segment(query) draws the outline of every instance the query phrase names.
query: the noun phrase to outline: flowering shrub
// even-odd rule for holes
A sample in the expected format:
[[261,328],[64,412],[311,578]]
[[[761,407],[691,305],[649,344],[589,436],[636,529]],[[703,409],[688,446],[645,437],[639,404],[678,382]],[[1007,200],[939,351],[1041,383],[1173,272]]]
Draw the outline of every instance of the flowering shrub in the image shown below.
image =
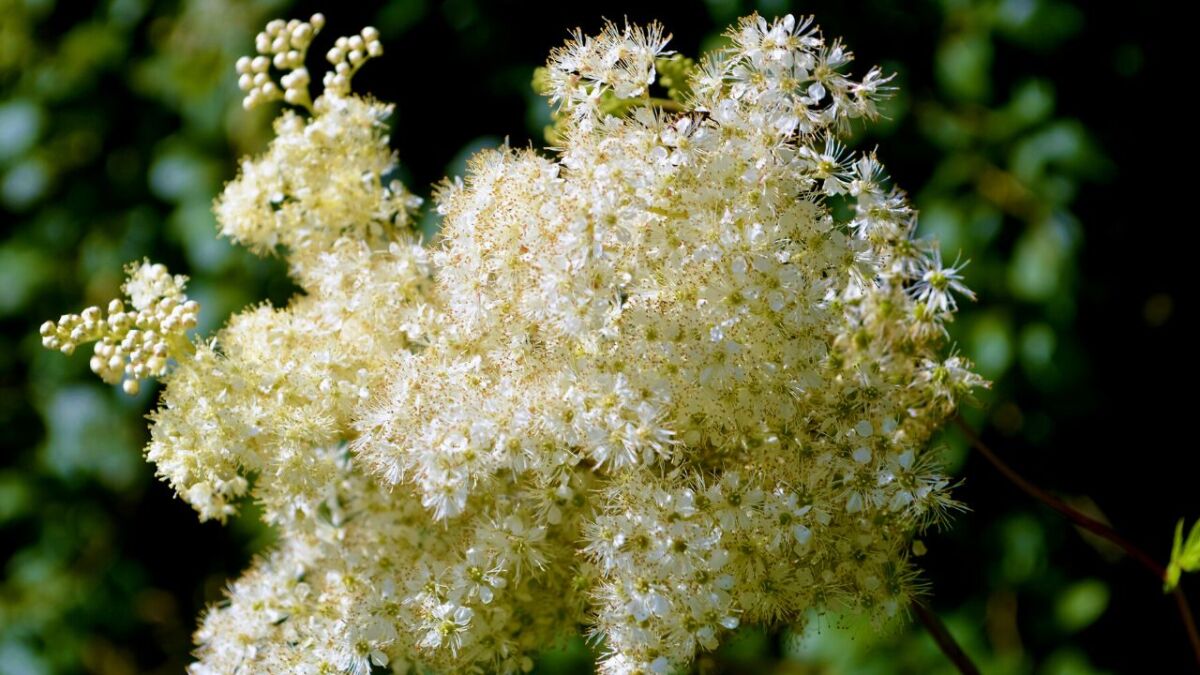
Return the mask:
[[237,314],[211,339],[188,337],[199,308],[184,295],[185,278],[148,263],[131,265],[123,301],[44,324],[43,343],[66,352],[94,340],[93,371],[132,392],[150,375],[166,383],[146,455],[202,519],[226,519],[247,494],[258,500],[280,539],[203,618],[193,672],[367,672],[374,666],[528,671],[537,652],[582,624],[603,642],[605,672],[660,672],[684,665],[742,624],[797,623],[814,607],[865,613],[882,621],[904,612],[920,585],[909,556],[915,534],[956,506],[927,446],[932,435],[981,379],[943,344],[962,279],[930,243],[914,240],[915,215],[902,192],[887,186],[875,154],[848,154],[837,141],[854,119],[872,118],[889,81],[877,68],[855,81],[842,72],[852,55],[805,20],[747,17],[729,31],[730,46],[696,63],[668,53],[662,27],[609,26],[554,51],[538,83],[558,109],[552,154],[506,148],[476,155],[465,178],[445,182],[435,195],[443,228],[435,241],[421,242],[409,227],[419,201],[389,175],[395,163],[384,125],[392,107],[350,92],[354,72],[383,50],[373,29],[334,43],[321,97],[310,99],[306,52],[325,21],[319,14],[306,22],[272,21],[238,69],[247,107],[280,99],[301,109],[282,112],[265,155],[246,161],[214,206],[222,234],[263,255],[283,254],[301,292],[285,307],[260,306]]

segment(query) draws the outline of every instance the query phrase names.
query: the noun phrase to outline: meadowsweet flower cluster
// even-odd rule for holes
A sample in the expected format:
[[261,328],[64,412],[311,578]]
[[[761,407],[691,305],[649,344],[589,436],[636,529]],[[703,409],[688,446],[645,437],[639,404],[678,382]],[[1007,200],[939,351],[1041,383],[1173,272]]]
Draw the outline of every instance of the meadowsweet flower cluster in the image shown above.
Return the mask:
[[[95,309],[42,328],[46,346],[69,352],[79,342],[98,339],[96,371],[112,382],[122,364],[131,377],[161,376],[166,386],[153,425],[148,458],[202,518],[224,519],[251,493],[280,538],[203,618],[193,672],[367,673],[375,666],[514,672],[530,669],[538,651],[580,625],[601,640],[605,673],[666,672],[717,646],[738,625],[796,623],[811,609],[866,613],[882,621],[903,612],[919,587],[909,556],[915,534],[955,505],[928,449],[931,436],[980,380],[961,356],[946,356],[944,325],[956,309],[953,292],[968,295],[957,266],[945,267],[934,245],[914,239],[915,215],[903,193],[888,186],[874,153],[850,154],[837,141],[852,120],[872,117],[889,80],[876,69],[857,81],[844,72],[852,56],[839,42],[827,42],[809,20],[746,18],[729,31],[730,46],[695,64],[668,53],[662,27],[607,27],[597,36],[578,35],[552,54],[540,85],[559,108],[554,153],[504,148],[476,155],[465,178],[444,182],[436,196],[442,232],[432,243],[416,240],[408,225],[418,202],[402,185],[382,181],[394,163],[383,124],[391,107],[350,93],[349,80],[366,58],[382,53],[375,30],[339,40],[327,55],[336,68],[310,107],[302,55],[324,20],[272,23],[258,41],[259,57],[238,63],[249,105],[281,97],[309,113],[283,112],[267,152],[246,162],[215,204],[221,233],[261,254],[283,253],[302,292],[285,307],[258,306],[235,316],[213,338],[178,344],[196,311],[182,296],[182,279],[153,266],[134,267],[127,288],[137,315],[115,302],[106,323]],[[652,95],[669,72],[674,106]],[[274,85],[269,66],[291,73],[283,87]]]

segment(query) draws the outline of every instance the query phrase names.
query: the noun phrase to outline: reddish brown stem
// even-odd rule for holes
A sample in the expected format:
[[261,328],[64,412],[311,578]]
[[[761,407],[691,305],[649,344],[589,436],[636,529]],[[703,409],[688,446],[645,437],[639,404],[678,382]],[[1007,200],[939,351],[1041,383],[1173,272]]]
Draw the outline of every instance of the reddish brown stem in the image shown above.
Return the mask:
[[980,675],[980,672],[968,656],[961,648],[937,615],[928,607],[920,601],[913,601],[912,606],[919,619],[928,631],[944,654],[957,668],[962,675]]
[[[1070,506],[1061,500],[1027,480],[1010,467],[980,439],[978,435],[961,417],[955,416],[953,421],[974,448],[1003,475],[1025,493],[1053,509],[1080,527],[1116,545],[1137,561],[1161,582],[1166,581],[1166,569],[1153,558],[1105,524],[1092,518]],[[1194,618],[1180,585],[1176,585],[1173,592],[1198,665],[1200,665],[1200,638]]]
[[1190,607],[1184,594],[1181,585],[1177,584],[1173,590],[1173,594],[1176,600],[1177,606],[1186,630],[1197,661],[1197,665],[1200,666],[1200,632],[1198,632],[1196,623]]
[[1080,527],[1115,544],[1138,561],[1160,581],[1165,579],[1166,571],[1164,567],[1135,545],[1124,538],[1108,526],[1071,507],[1059,499],[1025,479],[999,458],[959,416],[952,419],[974,448],[1002,474],[1024,492],[1055,510]]

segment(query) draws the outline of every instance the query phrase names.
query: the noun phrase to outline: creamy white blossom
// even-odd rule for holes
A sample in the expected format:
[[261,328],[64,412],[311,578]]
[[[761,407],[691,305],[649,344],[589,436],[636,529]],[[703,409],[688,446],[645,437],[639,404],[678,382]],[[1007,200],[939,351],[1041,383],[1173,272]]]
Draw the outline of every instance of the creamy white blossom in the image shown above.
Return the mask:
[[[841,144],[850,121],[872,118],[889,79],[874,69],[859,81],[844,72],[852,54],[805,19],[748,17],[729,31],[730,45],[694,67],[678,101],[649,97],[667,55],[662,27],[608,26],[595,38],[579,34],[552,54],[543,86],[559,111],[558,150],[488,150],[472,158],[465,178],[444,182],[436,196],[442,231],[432,243],[418,240],[408,225],[419,200],[386,177],[394,166],[385,121],[392,107],[349,93],[350,77],[382,49],[373,28],[334,43],[323,95],[310,103],[303,56],[324,19],[271,23],[238,69],[249,106],[279,97],[305,110],[280,114],[276,138],[262,156],[246,160],[215,204],[221,233],[261,254],[282,254],[302,291],[284,307],[258,306],[236,315],[211,338],[188,337],[198,309],[162,266],[133,266],[125,289],[136,311],[115,300],[106,319],[97,307],[42,327],[45,346],[69,352],[80,342],[97,341],[95,370],[109,382],[157,375],[166,383],[147,452],[158,471],[204,518],[225,519],[251,493],[280,538],[203,618],[193,672],[368,673],[372,667],[528,671],[538,651],[579,626],[602,639],[604,673],[667,672],[718,646],[739,625],[798,623],[811,607],[865,613],[881,621],[904,612],[917,590],[913,535],[955,506],[928,446],[933,433],[981,380],[961,356],[947,355],[944,327],[966,290],[959,265],[944,267],[936,246],[912,239],[917,217],[902,191],[889,186],[875,153],[853,153]],[[850,207],[834,215],[833,197]],[[288,72],[277,85],[270,68]]]

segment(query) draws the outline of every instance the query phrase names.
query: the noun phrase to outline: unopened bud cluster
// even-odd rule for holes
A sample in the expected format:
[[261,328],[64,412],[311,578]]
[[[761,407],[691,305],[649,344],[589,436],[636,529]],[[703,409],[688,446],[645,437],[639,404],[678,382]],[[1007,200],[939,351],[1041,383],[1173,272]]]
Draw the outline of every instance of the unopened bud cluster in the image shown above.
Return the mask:
[[[325,25],[324,15],[317,13],[306,22],[274,20],[256,38],[256,57],[240,57],[236,64],[239,88],[246,93],[242,103],[247,110],[259,104],[281,99],[290,104],[312,109],[309,87],[311,76],[304,64],[312,41]],[[326,54],[326,59],[334,68],[324,74],[323,85],[326,91],[338,95],[345,95],[349,93],[353,76],[369,59],[382,56],[383,49],[378,30],[367,26],[357,35],[338,38]],[[271,71],[272,67],[284,73],[276,82]]]
[[[856,80],[843,73],[852,54],[804,20],[751,17],[730,28],[728,46],[700,62],[667,58],[662,28],[606,25],[598,36],[577,35],[551,55],[541,86],[559,107],[554,154],[504,148],[475,155],[464,178],[445,182],[436,195],[443,226],[436,240],[422,243],[408,227],[418,201],[395,181],[385,121],[391,106],[350,94],[349,79],[381,47],[374,29],[334,43],[324,93],[311,105],[267,87],[269,67],[298,71],[319,22],[273,22],[257,41],[259,56],[238,63],[250,104],[280,95],[311,110],[311,118],[284,111],[267,152],[245,161],[214,206],[221,233],[259,254],[283,253],[302,292],[281,308],[263,304],[235,315],[211,340],[188,344],[181,333],[196,319],[178,278],[148,264],[133,270],[126,291],[137,311],[91,309],[43,328],[46,346],[68,352],[83,340],[100,340],[94,367],[106,379],[162,374],[166,384],[146,455],[201,518],[225,519],[251,493],[279,539],[202,619],[193,674],[408,671],[513,672],[530,670],[539,651],[579,628],[599,638],[604,673],[675,672],[746,625],[794,625],[823,610],[865,614],[881,623],[903,615],[919,589],[915,535],[957,507],[929,446],[934,434],[982,379],[945,344],[957,294],[969,296],[958,265],[945,266],[934,244],[913,238],[917,217],[903,192],[889,185],[874,153],[853,154],[839,143],[852,119],[872,119],[888,81],[877,69]],[[661,65],[670,69],[671,113],[647,96]]]
[[129,278],[124,288],[133,300],[134,308],[127,310],[122,300],[111,300],[105,313],[97,306],[89,307],[79,314],[64,315],[56,322],[47,321],[40,328],[43,346],[70,354],[81,344],[95,341],[94,354],[89,362],[91,370],[109,384],[121,383],[125,392],[132,395],[140,391],[139,381],[148,377],[159,377],[165,373],[169,360],[188,342],[185,333],[196,326],[199,309],[198,304],[182,295],[186,277],[171,276],[163,265],[143,263],[132,265],[128,268]]
[[[256,37],[255,43],[257,55],[253,57],[241,57],[236,64],[239,88],[246,93],[243,104],[246,109],[271,101],[281,99],[291,104],[312,107],[308,87],[311,78],[304,64],[308,49],[315,37],[325,25],[324,15],[317,13],[307,21],[291,20],[286,22],[274,19]],[[277,83],[270,72],[272,65],[276,70],[285,72]]]
[[359,35],[338,38],[326,55],[327,60],[335,69],[325,74],[323,83],[326,89],[344,94],[349,92],[352,76],[370,59],[382,56],[383,52],[382,44],[379,39],[379,31],[372,27],[365,27]]

